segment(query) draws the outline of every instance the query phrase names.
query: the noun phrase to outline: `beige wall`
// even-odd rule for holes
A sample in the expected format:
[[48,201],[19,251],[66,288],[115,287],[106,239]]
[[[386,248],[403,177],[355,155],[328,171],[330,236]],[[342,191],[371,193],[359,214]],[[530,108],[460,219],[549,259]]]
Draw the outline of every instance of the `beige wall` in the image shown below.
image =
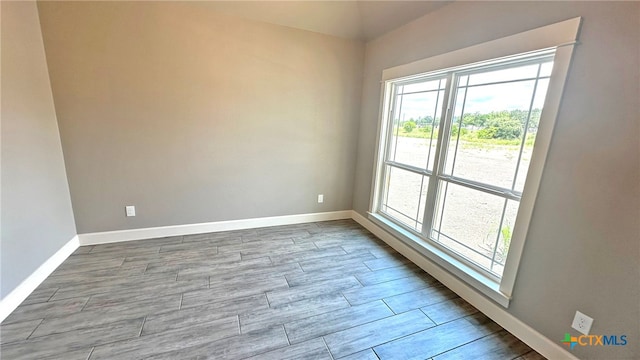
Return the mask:
[[354,200],[354,209],[364,215],[369,205],[380,96],[379,83],[383,69],[578,16],[584,16],[580,44],[576,48],[530,228],[511,305],[508,311],[553,341],[559,341],[569,329],[575,311],[579,310],[595,318],[591,334],[628,334],[628,346],[612,347],[576,348],[573,352],[581,358],[636,358],[640,352],[640,311],[639,281],[640,277],[640,161],[639,102],[640,2],[455,2],[367,44]]
[[[39,11],[78,231],[82,233],[351,209],[364,47],[361,43],[284,27],[226,17],[208,9],[206,3],[154,2],[39,2]],[[128,219],[124,216],[124,205],[136,205],[137,217]],[[325,203],[318,204],[316,198],[319,193],[325,194]]]
[[0,299],[7,295],[76,234],[54,106],[51,92],[37,10],[35,2],[11,2],[1,1],[1,8],[1,147],[1,191],[0,284]]

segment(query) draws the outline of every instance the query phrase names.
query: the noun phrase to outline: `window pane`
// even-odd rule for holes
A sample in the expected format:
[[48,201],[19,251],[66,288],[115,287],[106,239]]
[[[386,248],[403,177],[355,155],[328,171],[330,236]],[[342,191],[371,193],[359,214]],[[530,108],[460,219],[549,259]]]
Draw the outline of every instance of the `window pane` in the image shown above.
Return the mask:
[[444,90],[435,91],[396,96],[396,107],[395,118],[393,122],[393,135],[391,141],[390,160],[409,165],[423,169],[427,169],[427,161],[429,161],[428,169],[432,170],[435,159],[435,149],[437,141],[437,127],[442,107]]
[[429,91],[436,90],[441,88],[441,83],[440,79],[436,79],[438,80],[427,81],[410,84],[403,85],[403,89],[402,93],[408,93],[425,91]]
[[538,128],[540,118],[549,83],[549,79],[543,79],[538,82],[533,107],[530,117],[526,136],[526,140],[522,149],[522,153],[518,167],[518,171],[513,189],[520,192],[524,191],[524,186],[532,155]]
[[540,76],[542,77],[546,77],[550,76],[553,68],[553,61],[549,61],[549,62],[544,63],[541,65]]
[[422,225],[423,207],[424,207],[428,185],[428,178],[405,170],[390,166],[387,166],[388,175],[381,210],[409,227],[421,233]]
[[504,198],[443,181],[440,184],[442,190],[438,200],[438,215],[434,224],[434,231],[432,236],[443,245],[469,259],[488,270],[491,266],[491,261],[505,202]]
[[536,78],[539,64],[531,64],[533,65],[528,65],[504,69],[492,71],[477,73],[470,75],[469,85],[474,85],[498,82],[509,81],[527,78]]
[[495,256],[493,257],[494,261],[491,271],[496,275],[501,277],[504,269],[504,265],[506,261],[508,252],[510,245],[520,202],[516,201],[508,200],[497,243],[494,244]]
[[[454,110],[452,118],[452,122],[450,128],[450,135],[448,143],[445,165],[443,173],[448,175],[452,175],[454,163],[455,163],[456,153],[459,143],[459,135],[456,129],[459,129],[461,125],[461,119],[464,108],[464,106],[467,90],[466,86],[456,90],[456,94]],[[459,84],[464,85],[461,80]]]
[[[462,118],[462,124],[458,123],[452,124],[451,129],[452,140],[459,135],[455,150],[450,147],[449,152],[456,151],[447,157],[447,169],[453,169],[451,175],[509,189],[511,189],[513,184],[526,122],[531,104],[535,81],[522,81],[518,82],[472,87],[468,87],[464,105],[464,114]],[[462,107],[457,100],[456,107]],[[461,110],[456,109],[456,113]]]
[[[400,125],[400,118],[395,110],[392,115],[391,123],[389,128],[389,132],[391,133],[386,159],[390,160],[395,161],[397,144],[398,137],[401,126]],[[402,104],[402,96],[395,95],[392,100],[392,107],[395,109],[400,109]],[[394,90],[401,93],[403,88],[399,86]]]
[[428,121],[424,126],[423,131],[430,134],[429,137],[429,156],[427,170],[433,170],[435,165],[436,160],[435,156],[436,152],[440,122],[443,110],[444,100],[443,102],[445,90],[441,90],[438,95],[438,102],[433,117],[432,115],[433,122],[431,119],[427,119]]

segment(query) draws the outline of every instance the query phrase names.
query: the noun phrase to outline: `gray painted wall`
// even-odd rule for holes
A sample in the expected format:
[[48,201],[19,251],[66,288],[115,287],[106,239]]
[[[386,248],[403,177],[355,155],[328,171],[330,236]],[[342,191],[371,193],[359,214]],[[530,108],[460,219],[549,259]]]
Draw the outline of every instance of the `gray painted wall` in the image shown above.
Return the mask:
[[639,94],[640,3],[590,2],[455,2],[368,43],[366,47],[361,121],[353,208],[364,216],[369,205],[380,96],[379,83],[383,69],[578,16],[584,16],[579,45],[576,49],[530,228],[511,305],[508,311],[553,341],[560,341],[566,332],[571,332],[570,325],[575,311],[579,310],[595,318],[591,334],[628,334],[629,344],[623,347],[576,348],[573,352],[581,358],[636,358],[640,352],[640,298],[639,293],[640,265],[640,171]]
[[3,2],[1,4],[1,120],[1,237],[0,244],[1,278],[0,296],[2,299],[31,274],[76,234],[63,157],[47,68],[37,9],[35,2]]
[[[42,28],[78,231],[82,233],[351,209],[359,114],[364,47],[362,43],[285,27],[227,17],[207,9],[206,4],[170,2],[39,2]],[[137,217],[128,219],[124,216],[124,205],[136,205]],[[316,196],[322,192],[326,202],[318,205]]]

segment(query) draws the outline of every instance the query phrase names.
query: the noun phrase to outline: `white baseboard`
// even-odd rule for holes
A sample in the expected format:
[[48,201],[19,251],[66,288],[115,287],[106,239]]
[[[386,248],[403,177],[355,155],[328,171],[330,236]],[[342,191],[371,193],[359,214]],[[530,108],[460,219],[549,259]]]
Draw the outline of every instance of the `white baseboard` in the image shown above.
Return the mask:
[[540,333],[509,313],[502,307],[493,302],[459,279],[446,271],[366,218],[355,211],[351,214],[353,219],[424,270],[501,326],[535,350],[549,359],[564,359],[577,360],[578,358],[564,349],[558,342],[551,340]]
[[79,237],[76,235],[54,254],[41,265],[36,270],[5,297],[0,302],[0,322],[5,320],[37,287],[61,264],[79,247]]
[[80,245],[92,245],[137,240],[163,237],[215,232],[275,226],[296,224],[312,222],[345,219],[349,219],[353,216],[351,210],[304,214],[269,217],[224,221],[204,223],[168,226],[92,233],[79,234]]

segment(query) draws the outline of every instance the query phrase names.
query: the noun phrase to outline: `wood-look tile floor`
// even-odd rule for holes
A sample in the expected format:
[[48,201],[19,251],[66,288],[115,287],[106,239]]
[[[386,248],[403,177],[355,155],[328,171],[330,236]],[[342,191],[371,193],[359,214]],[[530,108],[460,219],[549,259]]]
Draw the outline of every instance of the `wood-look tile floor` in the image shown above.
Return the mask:
[[81,247],[50,276],[1,324],[0,356],[6,359],[278,359],[543,359],[538,354],[353,221],[345,220],[175,237]]

